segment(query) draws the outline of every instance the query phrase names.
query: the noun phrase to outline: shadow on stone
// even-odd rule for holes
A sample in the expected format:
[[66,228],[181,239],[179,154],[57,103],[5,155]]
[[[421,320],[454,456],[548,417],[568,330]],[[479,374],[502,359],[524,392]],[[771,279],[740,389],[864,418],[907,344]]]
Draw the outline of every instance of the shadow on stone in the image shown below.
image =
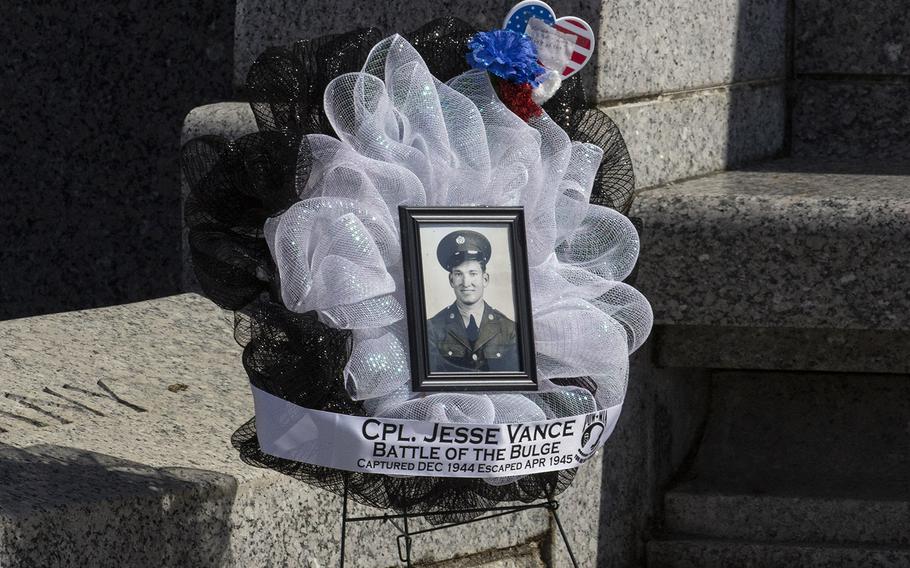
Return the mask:
[[729,88],[725,169],[784,155],[788,152],[789,129],[787,99],[790,82],[790,50],[792,20],[789,4],[786,0],[737,0],[732,3],[735,7],[736,20],[733,41],[732,70]]
[[651,539],[659,526],[664,493],[693,454],[702,434],[709,404],[710,381],[706,372],[675,369],[658,369],[653,364],[654,337],[632,356],[629,382],[622,413],[614,433],[603,448],[602,490],[600,495],[597,566],[619,567],[644,565],[645,543]]
[[103,454],[53,445],[37,445],[22,449],[0,445],[0,564],[5,568],[31,566],[190,566],[197,567],[220,566],[229,561],[230,519],[238,484],[233,477],[216,472],[187,468],[157,468]]
[[[802,158],[793,158],[750,164],[735,168],[740,171],[802,173],[809,174],[873,175],[878,176],[910,176],[910,157],[899,160],[882,159],[870,156],[864,159],[852,159],[814,158],[810,159]],[[858,196],[862,188],[857,188]]]
[[6,46],[0,53],[0,68],[4,69],[3,110],[0,114],[0,176],[4,181],[0,223],[1,319],[21,317],[130,302],[169,295],[179,291],[179,134],[183,117],[194,105],[231,98],[230,81],[234,3],[209,0],[189,3],[88,1],[78,3],[55,1],[0,4],[0,33]]

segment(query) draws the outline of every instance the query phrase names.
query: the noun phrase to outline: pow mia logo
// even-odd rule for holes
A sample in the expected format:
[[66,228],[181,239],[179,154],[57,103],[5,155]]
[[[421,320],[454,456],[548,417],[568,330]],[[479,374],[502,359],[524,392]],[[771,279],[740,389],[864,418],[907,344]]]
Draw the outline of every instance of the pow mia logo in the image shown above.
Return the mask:
[[595,414],[590,415],[586,418],[581,440],[581,445],[575,457],[578,464],[583,463],[589,460],[593,457],[600,446],[605,433],[605,429],[606,409]]
[[460,245],[464,244],[466,240],[464,236],[460,235],[455,239],[455,242],[459,245]]

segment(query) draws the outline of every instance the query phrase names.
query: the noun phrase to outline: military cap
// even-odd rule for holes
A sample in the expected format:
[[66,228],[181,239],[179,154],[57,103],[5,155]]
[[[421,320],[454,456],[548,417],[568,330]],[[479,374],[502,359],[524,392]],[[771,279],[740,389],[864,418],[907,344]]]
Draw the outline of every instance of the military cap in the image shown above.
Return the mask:
[[454,267],[468,260],[476,260],[485,266],[491,255],[491,246],[489,240],[483,235],[475,231],[465,230],[459,230],[448,234],[441,240],[437,248],[437,258],[442,267],[449,271]]

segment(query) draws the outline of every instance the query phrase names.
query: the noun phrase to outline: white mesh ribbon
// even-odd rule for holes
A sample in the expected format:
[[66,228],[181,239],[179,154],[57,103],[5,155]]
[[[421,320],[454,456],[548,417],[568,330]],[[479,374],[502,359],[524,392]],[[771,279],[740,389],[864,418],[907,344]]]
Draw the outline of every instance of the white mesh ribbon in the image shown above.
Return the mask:
[[[621,403],[626,389],[629,353],[641,345],[653,324],[650,307],[641,294],[620,281],[629,275],[639,252],[638,234],[627,218],[615,211],[589,204],[591,186],[603,156],[599,146],[574,142],[546,114],[525,123],[500,103],[485,71],[470,71],[444,84],[434,78],[414,48],[397,34],[375,45],[362,71],[333,79],[325,93],[325,110],[339,138],[316,135],[307,137],[315,162],[306,187],[298,187],[302,200],[265,225],[266,237],[279,270],[283,302],[289,309],[300,312],[316,310],[329,325],[353,330],[353,350],[345,372],[349,396],[362,402],[376,416],[445,422],[490,423],[525,422],[583,414]],[[452,393],[412,393],[397,206],[524,206],[526,220],[527,244],[540,392],[512,394]],[[595,389],[556,385],[551,379],[586,377]]]

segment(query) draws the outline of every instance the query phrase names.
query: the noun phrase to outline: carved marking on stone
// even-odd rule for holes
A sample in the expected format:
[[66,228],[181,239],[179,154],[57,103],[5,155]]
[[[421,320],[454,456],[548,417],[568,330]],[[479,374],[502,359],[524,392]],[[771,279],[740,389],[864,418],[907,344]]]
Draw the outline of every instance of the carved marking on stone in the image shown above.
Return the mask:
[[105,414],[93,408],[65,396],[47,387],[44,387],[43,392],[59,398],[66,401],[75,408],[85,412],[89,412],[100,417],[104,417]]
[[105,398],[110,399],[137,412],[148,412],[145,408],[142,407],[125,400],[112,391],[103,381],[99,379],[96,384],[106,393],[100,393],[87,390],[82,388],[67,384],[62,385],[62,388],[101,398]]
[[25,422],[33,426],[38,427],[45,427],[49,424],[31,418],[2,410],[0,410],[0,415],[17,420]]
[[71,421],[39,406],[35,401],[33,402],[25,397],[11,393],[5,392],[3,397],[14,401],[28,409],[48,417],[62,424],[71,424]]
[[24,368],[23,364],[17,359],[13,356],[8,353],[4,353],[4,356],[12,362],[15,367],[19,370],[23,370]]

